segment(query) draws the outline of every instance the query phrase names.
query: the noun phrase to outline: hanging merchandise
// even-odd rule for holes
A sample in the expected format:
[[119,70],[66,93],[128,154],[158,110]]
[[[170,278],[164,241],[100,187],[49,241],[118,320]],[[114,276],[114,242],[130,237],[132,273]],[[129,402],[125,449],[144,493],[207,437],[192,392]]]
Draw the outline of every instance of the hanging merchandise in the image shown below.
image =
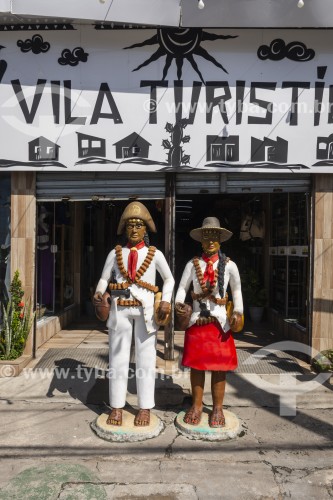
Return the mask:
[[38,212],[37,245],[37,264],[38,268],[37,291],[37,301],[40,306],[45,306],[51,310],[53,306],[53,256],[51,250],[51,239],[50,226],[48,222],[48,218],[49,214],[45,206],[41,205]]
[[240,241],[246,241],[250,239],[257,238],[264,238],[265,232],[265,215],[264,210],[256,213],[249,213],[244,216],[241,223],[240,234]]
[[68,300],[72,298],[73,294],[73,287],[69,285],[66,285],[65,288],[64,294],[64,298]]

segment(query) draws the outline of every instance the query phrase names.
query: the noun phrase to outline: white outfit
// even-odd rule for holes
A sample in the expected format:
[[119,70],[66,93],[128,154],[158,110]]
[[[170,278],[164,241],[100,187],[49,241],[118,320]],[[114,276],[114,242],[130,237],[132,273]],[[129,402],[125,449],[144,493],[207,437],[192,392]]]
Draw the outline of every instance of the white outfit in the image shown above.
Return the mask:
[[[132,325],[134,325],[138,403],[140,408],[150,409],[155,406],[154,399],[156,356],[156,334],[158,326],[154,320],[154,292],[141,287],[135,284],[131,284],[129,289],[131,294],[130,299],[138,299],[143,305],[138,307],[117,306],[117,297],[112,300],[110,313],[107,323],[109,331],[109,363],[110,371],[109,375],[110,405],[114,408],[121,408],[125,406],[132,334]],[[171,302],[174,280],[164,255],[157,249],[147,271],[142,275],[141,280],[155,286],[157,270],[163,279],[162,301]],[[113,249],[107,257],[101,278],[95,291],[104,293],[110,280],[112,271],[116,282],[121,283],[127,281],[120,272],[117,264],[116,253]],[[138,252],[137,271],[148,254],[148,247],[142,247]],[[122,251],[123,264],[126,270],[130,249],[123,246]]]
[[[230,260],[225,264],[224,285],[224,297],[229,283],[230,285],[234,307],[234,311],[243,314],[243,304],[241,288],[241,282],[239,272],[236,264]],[[200,294],[202,291],[194,266],[192,259],[187,264],[184,270],[174,302],[184,303],[186,295],[192,281],[194,294]],[[211,311],[211,315],[218,319],[223,331],[227,332],[230,328],[229,322],[227,318],[225,305],[218,305],[206,298],[200,300],[207,305],[207,309]],[[190,319],[189,326],[192,326],[198,318],[200,313],[199,301],[193,300],[193,312]],[[210,295],[213,295],[217,298],[221,298],[217,283]],[[203,276],[206,268],[206,263],[200,256],[199,263]],[[213,265],[214,270],[218,268],[219,259]]]

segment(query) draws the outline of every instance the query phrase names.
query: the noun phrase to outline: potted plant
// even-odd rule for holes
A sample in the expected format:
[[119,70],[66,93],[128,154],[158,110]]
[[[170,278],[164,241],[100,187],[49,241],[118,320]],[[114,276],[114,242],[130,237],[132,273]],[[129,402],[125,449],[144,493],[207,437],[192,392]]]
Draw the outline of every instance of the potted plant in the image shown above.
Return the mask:
[[16,271],[10,286],[10,298],[6,306],[2,304],[2,323],[0,327],[0,360],[14,360],[21,356],[24,350],[28,335],[30,331],[34,317],[30,301],[26,304],[24,303],[23,298],[24,293],[18,271]]
[[324,372],[333,372],[333,349],[330,349],[322,351],[316,355],[316,357],[311,360],[311,365],[317,373]]
[[248,308],[251,320],[256,323],[261,321],[263,315],[264,309],[267,303],[267,292],[262,283],[260,279],[258,274],[253,269],[249,269],[242,277],[242,292],[245,304]]

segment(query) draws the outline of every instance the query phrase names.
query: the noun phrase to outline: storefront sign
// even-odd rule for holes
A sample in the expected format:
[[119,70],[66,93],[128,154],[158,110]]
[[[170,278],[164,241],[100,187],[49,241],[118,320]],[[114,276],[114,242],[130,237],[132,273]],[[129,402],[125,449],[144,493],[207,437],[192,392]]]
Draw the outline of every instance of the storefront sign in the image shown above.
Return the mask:
[[237,30],[190,29],[114,30],[98,27],[77,27],[65,24],[51,30],[35,25],[26,31],[2,27],[0,58],[0,95],[1,115],[0,170],[152,171],[285,172],[333,172],[333,54],[329,31]]

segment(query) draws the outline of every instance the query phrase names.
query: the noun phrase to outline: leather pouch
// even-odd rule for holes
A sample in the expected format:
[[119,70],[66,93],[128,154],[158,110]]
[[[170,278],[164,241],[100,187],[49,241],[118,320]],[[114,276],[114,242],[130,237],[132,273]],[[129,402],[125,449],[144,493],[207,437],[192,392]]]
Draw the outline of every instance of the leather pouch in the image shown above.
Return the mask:
[[158,317],[158,316],[157,312],[162,298],[162,294],[161,292],[157,292],[155,295],[154,302],[154,319],[158,326],[163,326],[167,325],[170,321],[171,317],[171,310],[170,313],[166,315],[166,317],[162,322]]
[[230,321],[232,316],[234,307],[233,305],[233,301],[228,301],[226,307],[227,316],[230,324],[230,328],[233,333],[238,333],[243,330],[244,326],[244,315],[241,315],[238,321],[231,325]]
[[175,329],[178,330],[186,330],[188,327],[189,323],[192,313],[192,306],[189,304],[185,304],[182,306],[182,310],[186,312],[185,313],[184,315],[178,315],[176,309],[175,320]]
[[102,301],[97,301],[93,300],[93,304],[95,308],[95,314],[97,318],[103,322],[107,320],[110,312],[111,304],[110,294],[107,290],[103,295],[102,297]]

